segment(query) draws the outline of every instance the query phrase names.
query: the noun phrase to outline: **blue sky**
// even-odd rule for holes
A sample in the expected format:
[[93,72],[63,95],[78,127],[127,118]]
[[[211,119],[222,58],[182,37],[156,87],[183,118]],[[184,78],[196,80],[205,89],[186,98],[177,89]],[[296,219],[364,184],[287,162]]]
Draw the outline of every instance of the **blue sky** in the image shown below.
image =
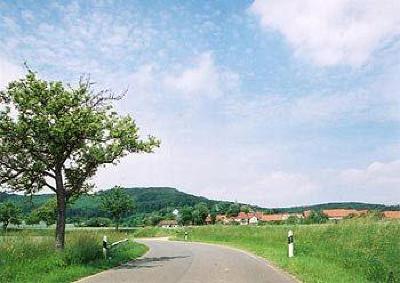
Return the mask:
[[400,99],[398,74],[400,70],[400,3],[395,0],[376,1],[346,0],[319,1],[257,0],[248,1],[0,1],[0,88],[24,73],[22,65],[25,60],[42,78],[76,82],[82,73],[90,73],[98,88],[111,88],[116,91],[129,90],[126,99],[116,106],[121,113],[133,115],[145,135],[151,133],[161,138],[163,146],[153,154],[126,157],[118,166],[101,169],[94,180],[99,190],[117,184],[127,186],[173,186],[187,192],[212,198],[242,201],[272,207],[335,201],[361,201],[391,203],[400,203]]

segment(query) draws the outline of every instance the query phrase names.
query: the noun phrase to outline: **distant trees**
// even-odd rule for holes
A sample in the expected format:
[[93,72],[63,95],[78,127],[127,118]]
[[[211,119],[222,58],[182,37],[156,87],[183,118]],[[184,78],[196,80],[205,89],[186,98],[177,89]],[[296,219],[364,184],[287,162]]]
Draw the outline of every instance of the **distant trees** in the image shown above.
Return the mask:
[[294,216],[292,215],[288,217],[285,221],[285,223],[290,225],[297,224],[301,222],[301,218],[300,220],[297,216]]
[[320,224],[325,223],[328,221],[328,217],[321,211],[318,211],[312,210],[307,218],[305,218],[304,223],[307,224]]
[[249,213],[251,210],[251,208],[247,205],[243,205],[240,207],[240,211],[245,213]]
[[158,225],[161,220],[163,220],[163,217],[159,214],[157,212],[153,212],[151,215],[146,217],[144,221],[144,224],[150,226],[154,226]]
[[95,218],[90,218],[86,223],[85,221],[84,226],[89,227],[108,227],[112,225],[112,223],[111,219],[104,217],[93,217]]
[[216,204],[215,207],[214,205],[210,211],[211,224],[215,224],[216,222],[216,220],[218,212],[218,207]]
[[19,225],[21,222],[21,210],[14,204],[9,202],[5,202],[7,203],[0,204],[0,222],[2,222],[3,228],[6,231],[9,224]]
[[104,192],[101,196],[101,203],[100,208],[105,212],[110,215],[113,220],[115,224],[115,229],[118,230],[120,224],[123,216],[128,212],[132,211],[134,206],[134,202],[130,195],[125,192],[124,189],[116,185],[115,187],[108,191]]
[[26,220],[26,224],[37,224],[41,221],[43,221],[46,225],[47,226],[51,225],[55,223],[57,218],[57,205],[56,200],[57,199],[53,198],[48,200],[45,204],[33,211],[32,212]]
[[230,204],[230,205],[226,213],[226,214],[228,217],[237,216],[239,214],[240,210],[240,206],[239,204],[235,202],[235,203]]
[[193,217],[193,220],[194,224],[199,225],[203,225],[206,223],[205,221],[209,213],[209,208],[208,210],[207,204],[201,202],[201,203],[196,204],[192,213]]
[[188,206],[186,206],[182,208],[180,212],[179,224],[182,225],[188,225],[192,224],[192,218],[193,220],[192,213],[192,208]]
[[209,210],[207,204],[202,202],[200,202],[193,207],[187,206],[183,207],[180,211],[178,219],[178,223],[181,225],[191,225],[189,224],[198,225],[203,225],[206,223],[206,219],[209,214]]

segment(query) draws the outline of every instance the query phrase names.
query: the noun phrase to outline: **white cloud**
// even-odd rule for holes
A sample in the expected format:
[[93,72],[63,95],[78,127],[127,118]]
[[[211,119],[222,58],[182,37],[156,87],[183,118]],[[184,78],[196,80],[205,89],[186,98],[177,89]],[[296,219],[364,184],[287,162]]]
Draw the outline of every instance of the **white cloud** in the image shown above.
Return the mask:
[[[113,72],[109,68],[116,68],[117,63],[124,60],[135,51],[142,48],[148,47],[157,31],[148,23],[148,19],[139,14],[136,10],[126,10],[115,13],[111,13],[108,9],[101,9],[101,3],[97,3],[96,8],[85,10],[79,2],[74,1],[69,4],[56,4],[48,5],[41,15],[37,14],[32,19],[32,12],[26,10],[22,11],[21,20],[14,17],[0,17],[0,26],[4,26],[4,30],[15,35],[4,38],[0,51],[11,53],[12,50],[18,50],[18,55],[29,63],[33,62],[40,66],[62,66],[64,76],[68,71],[74,75],[89,72],[95,76]],[[110,67],[109,61],[116,64]],[[53,17],[46,17],[49,13]]]
[[366,64],[375,51],[383,47],[400,34],[400,2],[396,0],[335,0],[329,1],[307,0],[300,1],[294,0],[257,0],[250,6],[250,11],[260,17],[262,27],[268,30],[280,32],[294,49],[296,55],[304,56],[310,59],[316,64],[322,66],[330,66],[340,64],[355,66]]
[[3,57],[0,53],[0,90],[1,90],[6,87],[9,82],[13,80],[17,79],[23,74],[22,69],[22,68],[17,65],[13,63],[4,56]]
[[291,206],[313,202],[314,198],[313,196],[319,188],[319,184],[306,175],[299,173],[291,173],[283,171],[273,171],[261,176],[253,182],[248,183],[246,187],[239,189],[242,193],[241,195],[242,199],[250,203],[253,202],[269,207],[274,207]]
[[372,188],[377,190],[377,194],[381,190],[389,189],[396,191],[400,194],[400,160],[397,160],[385,163],[381,162],[374,162],[370,164],[367,168],[363,169],[350,169],[344,170],[340,173],[340,177],[341,181],[350,185],[367,188]]
[[224,95],[224,92],[238,87],[238,75],[234,73],[217,67],[215,63],[213,55],[209,52],[204,52],[194,59],[194,66],[186,69],[176,75],[171,74],[166,76],[164,80],[166,87],[175,92],[180,93],[186,96],[206,96],[212,98],[216,98]]

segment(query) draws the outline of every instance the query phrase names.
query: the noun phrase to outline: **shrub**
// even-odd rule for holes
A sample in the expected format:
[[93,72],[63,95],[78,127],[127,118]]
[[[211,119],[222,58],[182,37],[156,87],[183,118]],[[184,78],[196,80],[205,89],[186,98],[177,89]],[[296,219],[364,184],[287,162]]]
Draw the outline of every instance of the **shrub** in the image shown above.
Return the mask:
[[67,239],[67,243],[66,247],[64,251],[63,257],[66,264],[75,264],[88,263],[102,257],[102,251],[101,243],[98,236],[97,238],[95,233],[72,233]]
[[102,217],[98,217],[96,218],[92,218],[87,221],[84,226],[91,227],[107,227],[111,226],[112,222],[111,219]]

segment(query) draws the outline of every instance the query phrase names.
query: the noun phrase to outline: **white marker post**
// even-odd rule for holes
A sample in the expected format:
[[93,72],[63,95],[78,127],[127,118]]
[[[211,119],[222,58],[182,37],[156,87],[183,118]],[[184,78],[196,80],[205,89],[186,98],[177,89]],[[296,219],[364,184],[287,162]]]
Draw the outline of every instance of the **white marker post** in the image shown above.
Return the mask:
[[294,231],[290,230],[288,232],[288,256],[289,258],[294,257],[294,237],[293,232]]
[[185,232],[184,236],[184,240],[187,241],[188,237],[188,232]]
[[104,236],[103,239],[103,251],[104,259],[107,259],[107,236]]

